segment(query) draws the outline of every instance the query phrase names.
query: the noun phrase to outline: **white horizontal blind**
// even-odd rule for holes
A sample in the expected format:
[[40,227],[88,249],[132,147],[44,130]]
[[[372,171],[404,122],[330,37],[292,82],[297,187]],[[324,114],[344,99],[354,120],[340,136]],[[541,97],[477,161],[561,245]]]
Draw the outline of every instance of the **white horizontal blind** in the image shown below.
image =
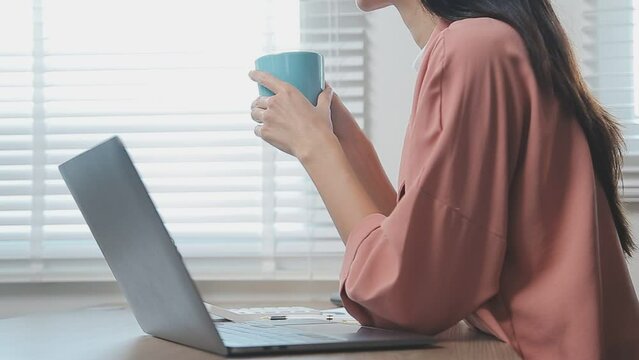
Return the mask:
[[[321,278],[335,278],[340,267],[344,246],[322,201],[313,184],[308,179],[302,166],[293,158],[279,152],[275,157],[275,188],[276,194],[275,215],[276,228],[274,235],[276,239],[276,254],[280,255],[279,266],[289,271],[299,272],[306,270],[310,279]],[[336,91],[361,126],[364,121],[364,69],[365,62],[364,43],[364,15],[351,0],[304,0],[300,2],[301,24],[301,48],[309,50],[318,51],[324,55],[326,80]]]
[[635,48],[634,44],[635,22],[634,0],[597,0],[594,5],[594,9],[589,10],[586,16],[589,26],[585,27],[585,35],[590,42],[589,46],[591,58],[586,60],[586,64],[591,72],[587,78],[595,94],[606,108],[623,124],[629,152],[633,154],[639,152],[639,124],[637,120],[637,113],[635,86]]
[[[0,51],[2,55],[0,59],[0,258],[0,271],[10,276],[25,269],[15,269],[21,259],[39,258],[40,248],[39,240],[31,242],[31,229],[34,182],[32,178],[34,170],[33,162],[34,154],[32,150],[34,141],[33,135],[34,125],[33,118],[34,76],[32,71],[33,61],[31,57],[33,36],[32,5],[29,1],[14,2],[3,0],[0,5]],[[29,261],[25,265],[30,266]]]
[[584,48],[586,56],[584,63],[586,78],[592,90],[608,111],[621,123],[627,147],[627,152],[625,158],[622,184],[623,188],[622,194],[625,202],[639,202],[639,106],[637,101],[639,89],[636,85],[638,78],[637,33],[639,29],[638,25],[637,0],[595,0],[585,14],[586,25],[583,34],[586,41]]
[[[43,0],[26,1],[0,0],[0,281],[63,281],[107,279],[112,278],[92,237],[57,171],[58,164],[114,134],[123,138],[171,234],[196,278],[236,279],[336,277],[342,250],[326,219],[317,222],[314,213],[323,213],[308,179],[295,162],[279,154],[253,136],[248,106],[257,95],[256,86],[246,76],[255,58],[264,53],[299,48],[304,30],[305,0],[245,0],[219,3],[207,0],[165,1],[137,0]],[[316,43],[321,50],[332,50],[331,39],[340,37],[340,13],[321,14],[337,21],[313,29],[332,38]],[[349,88],[338,64],[328,70],[338,89]],[[325,5],[336,9],[337,1],[307,1]],[[314,245],[319,238],[327,247]],[[313,41],[303,44],[313,49]]]

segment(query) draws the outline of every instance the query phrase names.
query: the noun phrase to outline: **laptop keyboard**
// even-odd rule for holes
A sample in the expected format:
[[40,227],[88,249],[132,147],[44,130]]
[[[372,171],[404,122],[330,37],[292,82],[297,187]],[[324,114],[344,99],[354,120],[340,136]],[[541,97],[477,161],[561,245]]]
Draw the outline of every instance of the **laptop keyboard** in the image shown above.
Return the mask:
[[285,326],[255,326],[239,323],[218,323],[216,327],[225,345],[230,347],[251,346],[295,345],[300,344],[320,343],[333,342],[343,340],[342,338],[304,332],[297,329],[288,328]]

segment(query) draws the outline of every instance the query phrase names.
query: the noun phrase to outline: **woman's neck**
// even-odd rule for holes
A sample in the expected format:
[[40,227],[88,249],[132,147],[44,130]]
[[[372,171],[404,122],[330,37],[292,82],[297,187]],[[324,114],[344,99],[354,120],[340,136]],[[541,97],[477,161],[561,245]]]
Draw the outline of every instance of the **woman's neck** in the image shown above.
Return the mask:
[[399,12],[405,24],[411,33],[414,40],[420,48],[423,48],[426,44],[435,26],[436,18],[425,9],[419,0],[407,0],[403,1],[396,1],[395,6]]

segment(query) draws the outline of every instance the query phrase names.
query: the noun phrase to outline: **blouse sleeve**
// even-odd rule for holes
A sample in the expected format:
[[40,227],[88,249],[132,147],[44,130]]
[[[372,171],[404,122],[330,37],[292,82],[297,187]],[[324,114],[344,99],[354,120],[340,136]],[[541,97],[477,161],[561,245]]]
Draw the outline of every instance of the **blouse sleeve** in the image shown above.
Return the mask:
[[504,42],[501,37],[458,40],[454,31],[447,29],[433,46],[418,94],[410,137],[412,157],[407,164],[415,167],[416,178],[411,180],[390,216],[374,214],[362,220],[349,234],[340,280],[340,292],[346,309],[363,324],[378,327],[407,329],[432,334],[445,330],[470,314],[498,292],[501,269],[505,254],[510,183],[517,165],[529,101],[530,82],[534,80],[523,43],[517,38]]

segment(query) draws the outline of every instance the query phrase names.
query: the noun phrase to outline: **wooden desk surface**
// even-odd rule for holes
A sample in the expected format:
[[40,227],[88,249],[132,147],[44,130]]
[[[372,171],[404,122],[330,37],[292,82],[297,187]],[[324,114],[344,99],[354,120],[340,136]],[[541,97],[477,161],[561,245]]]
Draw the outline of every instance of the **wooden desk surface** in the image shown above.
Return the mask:
[[[0,359],[23,360],[120,360],[201,360],[223,359],[218,356],[149,336],[143,333],[129,310],[120,306],[94,308],[60,313],[25,316],[0,320]],[[387,351],[313,354],[257,357],[261,359],[283,358],[292,359],[355,359],[359,360],[394,359],[488,359],[492,360],[509,359],[519,359],[516,353],[507,345],[472,329],[461,323],[449,330],[437,336],[439,348],[430,349]]]

